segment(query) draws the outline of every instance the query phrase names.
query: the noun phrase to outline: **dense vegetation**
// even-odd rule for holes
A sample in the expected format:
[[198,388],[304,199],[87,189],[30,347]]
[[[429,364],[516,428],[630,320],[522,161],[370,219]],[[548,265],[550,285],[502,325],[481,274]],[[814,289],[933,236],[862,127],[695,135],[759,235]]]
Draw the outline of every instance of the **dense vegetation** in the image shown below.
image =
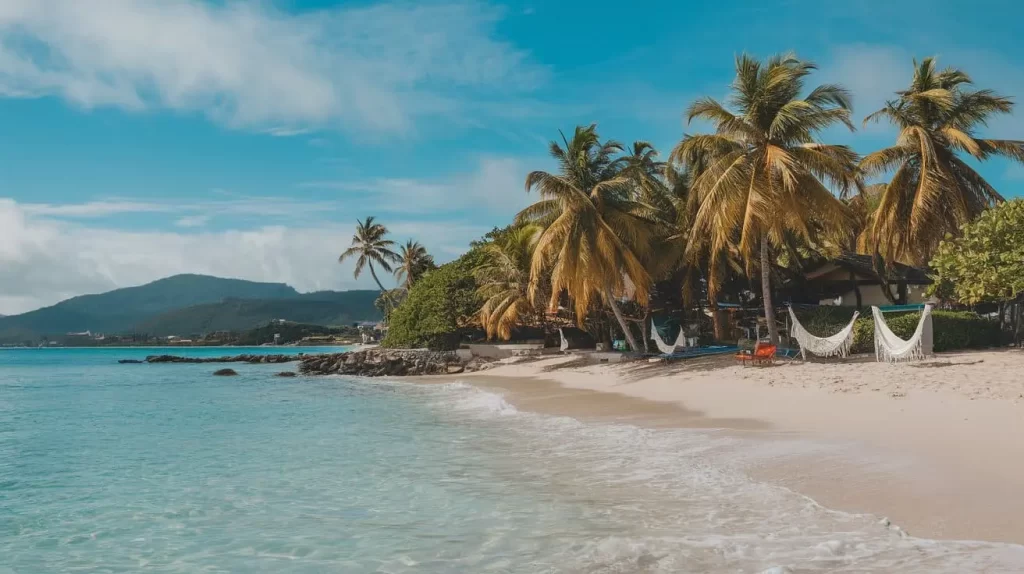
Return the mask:
[[[862,157],[851,148],[822,141],[833,126],[855,130],[851,95],[839,84],[810,84],[816,67],[788,53],[761,61],[742,54],[735,60],[735,78],[724,101],[700,97],[685,110],[687,121],[698,119],[711,128],[707,133],[685,134],[664,163],[649,142],[637,141],[629,146],[599,137],[596,124],[580,127],[548,145],[556,170],[529,172],[524,186],[539,199],[516,216],[511,227],[488,237],[463,258],[402,287],[408,296],[392,315],[388,346],[451,346],[461,334],[479,324],[490,338],[510,339],[515,327],[574,323],[602,341],[622,336],[633,350],[647,346],[649,318],[654,315],[682,317],[681,324],[704,325],[703,308],[710,308],[715,339],[724,335],[719,302],[761,306],[771,341],[778,338],[775,314],[778,285],[813,266],[852,251],[871,256],[879,283],[887,284],[898,264],[925,266],[934,256],[944,302],[951,306],[1019,298],[1021,273],[993,267],[1020,264],[1021,233],[1005,219],[1019,208],[989,211],[1004,199],[973,167],[977,162],[1000,156],[1024,163],[1024,141],[984,139],[976,132],[995,117],[1012,112],[1012,100],[986,89],[974,89],[966,72],[952,68],[940,70],[931,57],[914,63],[909,85],[864,121],[890,121],[900,132],[894,145]],[[976,315],[936,313],[936,350],[996,343],[999,328]],[[370,220],[357,231],[351,250],[389,270],[387,231]],[[870,319],[858,323],[857,350],[865,350],[864,334]],[[909,316],[893,318],[896,334],[913,321]]]
[[322,292],[300,295],[287,299],[261,299],[257,300],[233,299],[175,310],[152,317],[135,325],[133,330],[159,336],[170,335],[189,336],[221,331],[243,331],[280,319],[293,322],[331,326],[349,325],[354,322],[379,320],[382,314],[372,305],[378,294],[374,291],[363,290],[342,292]]
[[425,273],[409,291],[405,300],[390,315],[388,332],[381,344],[386,347],[448,349],[457,348],[465,330],[479,311],[481,304],[473,271],[481,262],[480,250],[475,249],[460,258]]
[[951,237],[941,243],[931,264],[936,273],[936,292],[969,304],[1017,300],[1024,291],[1024,200],[1017,199],[985,212],[975,221],[964,226],[960,237]]
[[[938,352],[962,349],[991,347],[1001,345],[1004,336],[996,322],[969,311],[951,311],[935,310],[933,316],[934,350]],[[848,307],[820,307],[812,311],[798,313],[798,317],[810,333],[820,336],[831,335],[843,328],[849,321],[856,309]],[[855,325],[853,353],[874,353],[874,328],[872,316],[859,317]],[[904,339],[910,339],[920,320],[920,312],[907,312],[896,314],[887,314],[886,322],[895,334]]]

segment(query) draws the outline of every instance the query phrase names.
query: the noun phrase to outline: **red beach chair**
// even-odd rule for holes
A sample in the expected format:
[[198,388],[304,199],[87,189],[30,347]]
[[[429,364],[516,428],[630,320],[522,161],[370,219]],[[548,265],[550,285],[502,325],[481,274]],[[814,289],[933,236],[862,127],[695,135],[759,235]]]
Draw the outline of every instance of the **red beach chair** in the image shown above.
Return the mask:
[[759,344],[754,351],[751,358],[752,364],[762,366],[775,364],[774,363],[777,351],[777,346],[768,344],[764,345]]

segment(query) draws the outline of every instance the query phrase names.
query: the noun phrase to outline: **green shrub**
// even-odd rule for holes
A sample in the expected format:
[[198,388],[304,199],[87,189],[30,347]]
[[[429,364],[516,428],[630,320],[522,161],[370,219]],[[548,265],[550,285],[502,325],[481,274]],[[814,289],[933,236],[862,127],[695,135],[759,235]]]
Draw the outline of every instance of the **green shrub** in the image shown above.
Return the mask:
[[481,304],[476,294],[476,284],[472,274],[478,258],[476,252],[472,250],[461,258],[424,274],[411,288],[407,297],[390,315],[388,333],[380,345],[392,348],[428,348],[438,350],[458,349],[467,320],[475,317]]
[[[998,347],[1001,342],[1001,333],[997,324],[972,312],[940,311],[933,311],[934,350],[938,352],[974,348]],[[819,337],[832,336],[847,325],[855,309],[851,307],[820,306],[812,310],[798,311],[797,315],[802,325],[811,333]],[[874,323],[868,308],[855,323],[853,353],[874,353]],[[907,340],[912,336],[920,319],[920,312],[886,313],[886,323],[897,336]]]
[[[933,331],[934,351],[939,352],[975,348],[995,347],[1000,344],[1001,334],[996,322],[983,318],[971,312],[933,311]],[[886,314],[886,322],[892,331],[902,339],[909,339],[916,329],[920,318],[920,311],[898,314]],[[869,316],[858,319],[855,329],[853,353],[870,353],[874,351],[874,328],[873,319]]]

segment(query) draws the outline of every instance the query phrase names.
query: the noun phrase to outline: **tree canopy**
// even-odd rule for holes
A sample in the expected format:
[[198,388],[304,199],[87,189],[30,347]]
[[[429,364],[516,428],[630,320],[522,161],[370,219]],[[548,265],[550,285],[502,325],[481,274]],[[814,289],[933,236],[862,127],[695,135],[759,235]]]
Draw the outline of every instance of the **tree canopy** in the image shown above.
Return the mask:
[[962,227],[960,237],[949,237],[940,244],[931,265],[936,274],[935,289],[942,295],[950,296],[963,304],[972,304],[1012,300],[1024,292],[1024,200],[1017,199],[986,211],[975,221]]
[[892,178],[881,195],[870,232],[870,246],[888,260],[917,265],[925,264],[945,234],[956,234],[959,227],[975,219],[986,209],[1003,201],[1002,196],[959,155],[965,154],[979,161],[999,156],[1024,162],[1024,141],[979,138],[975,131],[995,116],[1012,112],[1013,101],[988,89],[971,90],[972,79],[962,70],[951,68],[937,70],[934,58],[926,58],[920,62],[916,62],[911,85],[883,108],[866,117],[865,123],[885,119],[900,129],[896,145],[866,155],[859,166],[866,177],[892,172]]
[[673,162],[701,170],[691,185],[689,200],[693,216],[688,248],[691,261],[736,251],[745,263],[749,275],[759,266],[766,316],[772,341],[778,340],[770,289],[771,249],[783,247],[791,238],[809,245],[823,237],[842,238],[851,228],[851,214],[826,185],[845,193],[855,187],[857,154],[847,146],[823,144],[816,139],[817,133],[837,123],[854,129],[850,121],[851,101],[849,93],[839,85],[821,84],[802,97],[806,78],[816,67],[787,53],[761,62],[745,54],[736,59],[736,74],[727,106],[709,97],[696,100],[686,112],[687,120],[702,119],[713,123],[716,133],[686,136],[671,153]]

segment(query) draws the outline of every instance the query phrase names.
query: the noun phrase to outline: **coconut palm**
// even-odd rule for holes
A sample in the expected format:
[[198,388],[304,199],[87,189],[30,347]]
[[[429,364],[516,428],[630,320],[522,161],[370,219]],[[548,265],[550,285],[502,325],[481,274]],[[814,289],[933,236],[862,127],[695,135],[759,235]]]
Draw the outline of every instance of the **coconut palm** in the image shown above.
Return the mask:
[[654,210],[634,199],[634,181],[622,172],[626,162],[614,156],[622,151],[622,145],[614,141],[600,142],[595,126],[577,127],[571,140],[563,139],[564,147],[555,141],[550,144],[550,153],[560,166],[557,174],[534,171],[526,179],[526,190],[536,189],[542,199],[517,214],[516,223],[535,223],[544,228],[537,241],[531,264],[530,297],[536,301],[543,279],[550,276],[549,306],[555,308],[563,291],[572,299],[578,321],[581,325],[595,299],[603,300],[613,313],[632,349],[639,349],[616,299],[631,294],[642,306],[647,304],[651,278],[643,263],[650,253],[653,237]]
[[400,246],[399,262],[394,271],[395,278],[402,283],[407,292],[423,273],[435,267],[434,260],[428,253],[425,247],[419,243],[409,239],[405,245]]
[[374,269],[374,262],[388,273],[392,272],[392,264],[399,261],[399,257],[392,249],[394,242],[385,238],[388,232],[385,226],[375,222],[375,218],[371,216],[364,221],[357,221],[357,227],[352,239],[352,245],[339,256],[339,263],[353,257],[357,258],[353,274],[354,278],[358,279],[364,268],[369,268],[371,275],[385,297],[387,296],[387,291],[381,283]]
[[837,123],[851,128],[849,92],[837,85],[820,85],[801,98],[805,79],[816,67],[791,55],[775,56],[762,63],[745,54],[736,58],[736,75],[728,103],[732,109],[708,97],[692,103],[686,114],[689,122],[696,118],[711,122],[716,128],[713,134],[686,136],[673,151],[670,160],[682,166],[706,166],[692,182],[689,199],[693,215],[687,250],[692,262],[733,253],[745,263],[749,276],[759,264],[765,314],[772,343],[779,341],[769,282],[774,252],[793,236],[810,245],[821,235],[834,236],[836,241],[849,232],[850,213],[827,186],[845,195],[855,186],[856,155],[849,147],[819,143],[815,133]]
[[479,315],[481,323],[486,331],[488,339],[498,337],[504,340],[510,340],[512,328],[529,315],[535,314],[536,308],[530,298],[529,290],[531,262],[535,246],[541,230],[537,225],[525,225],[513,229],[482,248],[485,261],[473,271],[478,286],[477,293],[484,302]]
[[976,136],[976,130],[995,115],[1011,113],[1013,105],[1012,101],[989,90],[972,90],[969,75],[952,67],[938,72],[933,58],[926,58],[919,63],[915,60],[915,69],[910,87],[880,110],[868,116],[864,122],[886,119],[900,130],[895,146],[872,153],[863,158],[860,169],[868,176],[892,172],[892,178],[881,197],[871,230],[871,242],[888,262],[899,261],[920,265],[926,263],[946,233],[957,233],[960,226],[974,219],[986,208],[1003,201],[1002,196],[959,156],[964,153],[979,161],[1001,156],[1024,162],[1024,141],[984,139]]

